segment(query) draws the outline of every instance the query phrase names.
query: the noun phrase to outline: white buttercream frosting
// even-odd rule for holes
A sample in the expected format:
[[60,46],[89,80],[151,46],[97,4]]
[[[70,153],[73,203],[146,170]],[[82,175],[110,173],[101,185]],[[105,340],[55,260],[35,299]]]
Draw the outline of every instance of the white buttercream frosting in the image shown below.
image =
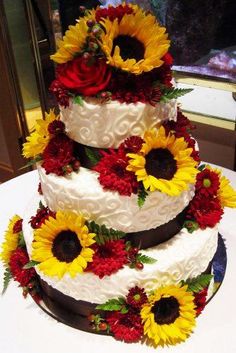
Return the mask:
[[[141,252],[158,260],[153,264],[145,264],[143,270],[132,269],[127,266],[110,276],[106,276],[101,279],[93,273],[86,272],[78,275],[72,279],[68,273],[60,280],[56,277],[50,277],[46,276],[36,268],[36,270],[42,279],[46,281],[49,285],[63,293],[77,300],[84,300],[93,303],[103,303],[109,299],[127,295],[129,289],[137,285],[148,291],[156,288],[162,285],[174,284],[186,279],[195,277],[205,271],[213,257],[217,248],[217,227],[194,231],[191,235],[186,229],[183,229],[170,240],[155,247],[145,250]],[[35,197],[30,205],[24,217],[23,231],[28,251],[30,255],[32,251],[33,231],[28,222],[33,213],[36,211],[40,197]]]
[[130,196],[123,196],[116,192],[104,190],[98,180],[98,173],[81,167],[78,173],[72,173],[64,177],[61,177],[51,173],[47,175],[42,167],[38,166],[38,169],[44,198],[50,209],[54,211],[61,210],[69,210],[82,213],[87,217],[94,220],[100,224],[104,224],[109,227],[129,233],[152,229],[168,222],[177,216],[187,206],[194,195],[194,186],[189,184],[189,189],[174,197],[158,191],[150,192],[142,208],[139,208],[137,201],[137,195],[133,194]]
[[177,100],[171,100],[166,103],[162,102],[158,103],[155,107],[149,104],[139,102],[128,104],[115,101],[111,101],[107,103],[99,104],[97,100],[91,99],[83,101],[82,105],[76,104],[71,101],[69,107],[65,108],[61,107],[61,120],[65,123],[68,136],[75,141],[88,146],[103,148],[116,148],[128,137],[135,135],[143,136],[144,132],[149,129],[160,126],[165,120],[176,120],[177,114]]

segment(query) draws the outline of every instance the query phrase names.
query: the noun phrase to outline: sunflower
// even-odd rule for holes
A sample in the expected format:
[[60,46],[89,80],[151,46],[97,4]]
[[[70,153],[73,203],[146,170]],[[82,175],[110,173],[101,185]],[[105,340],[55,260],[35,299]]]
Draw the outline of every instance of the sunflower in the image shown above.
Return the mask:
[[72,212],[67,211],[67,212],[58,211],[55,216],[55,218],[50,216],[41,227],[34,231],[34,238],[32,256],[32,260],[39,262],[38,269],[42,271],[45,275],[52,276],[63,277],[65,273],[69,273],[72,278],[78,273],[82,273],[87,266],[87,263],[92,261],[94,251],[89,247],[95,242],[94,238],[95,234],[89,232],[82,215],[78,215]]
[[230,184],[230,182],[227,178],[223,176],[220,170],[216,168],[212,168],[211,166],[207,165],[206,168],[210,170],[215,172],[218,176],[220,180],[220,185],[217,194],[217,196],[219,199],[222,207],[227,207],[236,208],[236,192],[232,187]]
[[120,22],[116,18],[113,22],[108,18],[101,20],[102,25],[104,30],[101,35],[100,40],[101,47],[107,58],[107,63],[122,70],[138,75],[143,72],[147,72],[157,67],[159,67],[164,63],[161,59],[168,50],[171,42],[167,39],[168,35],[165,33],[166,29],[158,24],[154,15],[146,14],[140,9],[136,8],[133,14],[125,14],[122,18]]
[[0,254],[0,258],[4,263],[7,267],[8,266],[10,258],[12,254],[16,249],[18,246],[19,236],[19,232],[14,231],[14,227],[18,221],[22,220],[20,219],[22,218],[17,215],[15,215],[9,222],[8,227],[5,233],[5,239],[2,245],[2,251]]
[[42,154],[50,139],[50,134],[48,130],[48,128],[49,124],[55,120],[59,120],[59,114],[57,117],[52,109],[50,112],[45,114],[45,120],[41,119],[37,120],[36,123],[35,127],[35,131],[30,134],[26,139],[27,142],[23,144],[23,156],[26,158],[34,158],[39,155]]
[[50,56],[53,61],[59,64],[65,63],[72,60],[79,52],[81,52],[83,47],[86,42],[86,39],[88,35],[88,29],[87,20],[95,20],[95,11],[91,10],[88,15],[83,18],[79,19],[76,25],[71,25],[67,31],[66,31],[64,36],[62,40],[58,41],[58,49],[56,53]]
[[127,170],[135,173],[138,181],[143,182],[144,188],[147,190],[153,191],[158,190],[172,196],[177,196],[184,190],[188,188],[188,183],[194,183],[198,172],[196,168],[197,163],[191,156],[192,148],[188,148],[187,142],[185,142],[184,138],[177,138],[172,134],[166,135],[164,127],[161,126],[159,130],[153,129],[145,132],[144,138],[144,142],[139,153],[129,153],[126,155],[130,158]]
[[180,286],[170,285],[170,286],[158,288],[148,299],[147,303],[143,305],[140,313],[144,326],[144,334],[148,336],[152,340],[156,346],[161,345],[170,344],[174,345],[182,341],[185,341],[192,331],[192,330],[195,325],[195,320],[196,314],[193,294],[187,291],[187,286]]

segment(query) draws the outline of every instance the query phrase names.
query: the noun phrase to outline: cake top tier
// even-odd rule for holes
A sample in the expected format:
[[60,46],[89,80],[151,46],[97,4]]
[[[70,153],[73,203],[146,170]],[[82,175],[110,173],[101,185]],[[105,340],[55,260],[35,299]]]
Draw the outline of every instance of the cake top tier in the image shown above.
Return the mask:
[[152,14],[143,10],[137,5],[122,3],[124,4],[114,7],[103,8],[99,7],[90,11],[84,10],[84,16],[78,19],[76,25],[69,27],[64,36],[58,43],[58,51],[50,57],[57,63],[56,78],[51,85],[51,89],[55,94],[61,106],[68,106],[70,96],[74,97],[78,102],[85,97],[97,97],[103,101],[110,99],[128,103],[142,102],[154,105],[158,102],[167,98],[172,87],[172,79],[171,70],[172,58],[168,51],[170,44],[165,28],[161,26]]

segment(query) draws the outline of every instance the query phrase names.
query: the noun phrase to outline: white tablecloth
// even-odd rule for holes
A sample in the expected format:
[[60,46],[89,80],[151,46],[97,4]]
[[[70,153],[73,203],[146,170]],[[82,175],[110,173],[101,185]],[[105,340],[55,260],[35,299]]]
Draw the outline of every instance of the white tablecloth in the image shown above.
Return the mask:
[[[180,352],[191,353],[227,353],[236,352],[236,210],[226,209],[220,225],[220,232],[226,240],[227,254],[227,268],[225,278],[221,287],[216,295],[210,302],[197,320],[197,326],[194,332],[188,340],[180,345],[156,349],[139,344],[127,344],[116,341],[111,337],[95,335],[79,331],[59,323],[47,315],[35,304],[31,298],[24,299],[21,293],[21,289],[17,288],[17,283],[12,281],[7,291],[0,299],[0,353],[93,353],[97,352],[108,353],[130,353],[145,353],[157,351],[161,352],[176,353]],[[25,174],[0,185],[0,242],[2,242],[4,230],[6,229],[9,219],[15,214],[23,215],[28,203],[38,186],[38,180],[37,171]],[[231,180],[232,184],[236,189],[236,173],[222,168],[225,176]],[[3,268],[0,264],[0,282],[3,277]]]

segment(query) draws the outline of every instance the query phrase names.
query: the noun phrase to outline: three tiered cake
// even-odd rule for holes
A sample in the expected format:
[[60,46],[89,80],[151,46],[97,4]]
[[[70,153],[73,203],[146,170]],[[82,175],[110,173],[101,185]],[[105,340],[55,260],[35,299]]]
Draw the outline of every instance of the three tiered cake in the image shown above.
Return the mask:
[[37,121],[34,132],[28,137],[23,149],[24,156],[31,159],[30,163],[36,163],[40,180],[38,192],[32,200],[22,219],[18,215],[12,218],[5,236],[1,257],[6,267],[5,286],[11,277],[19,282],[25,294],[30,293],[40,305],[44,304],[57,319],[71,326],[94,333],[111,334],[117,339],[129,342],[145,340],[154,345],[175,344],[185,340],[193,330],[197,316],[202,310],[209,296],[208,287],[212,277],[210,266],[218,245],[218,225],[223,213],[223,207],[236,207],[236,193],[220,171],[200,163],[198,147],[190,132],[191,124],[181,111],[176,99],[188,91],[174,87],[171,71],[172,58],[168,51],[170,43],[164,28],[159,25],[154,16],[135,5],[125,3],[116,7],[98,8],[84,13],[75,26],[70,26],[52,59],[57,63],[56,78],[50,87],[58,99],[60,114],[50,111],[44,120]]

